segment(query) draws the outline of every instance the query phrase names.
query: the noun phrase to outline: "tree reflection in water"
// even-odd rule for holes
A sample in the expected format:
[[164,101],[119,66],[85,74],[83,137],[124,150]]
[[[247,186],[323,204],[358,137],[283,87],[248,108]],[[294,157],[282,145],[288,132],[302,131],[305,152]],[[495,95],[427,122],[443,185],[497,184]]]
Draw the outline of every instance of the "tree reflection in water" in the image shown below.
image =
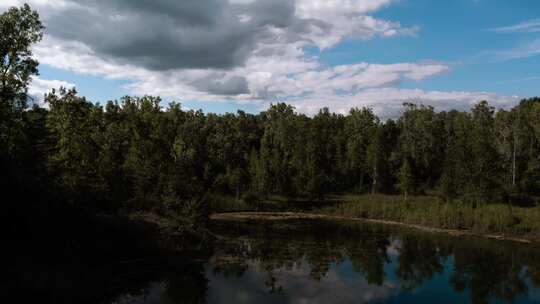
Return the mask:
[[[22,294],[23,289],[41,303],[257,303],[370,303],[374,302],[397,303],[430,303],[435,302],[460,303],[464,302],[479,303],[503,302],[530,303],[540,302],[540,248],[530,245],[493,241],[477,238],[455,238],[438,234],[426,234],[386,227],[347,222],[284,221],[280,222],[212,222],[210,229],[217,239],[207,250],[189,258],[180,256],[164,257],[118,264],[108,268],[97,268],[85,263],[71,264],[65,267],[49,267],[51,259],[45,257],[39,267],[35,260],[19,258],[20,262],[12,263],[5,268],[12,273],[6,293]],[[27,270],[21,270],[24,264]]]
[[[303,265],[309,268],[308,280],[319,282],[318,289],[325,283],[324,278],[341,265],[350,265],[347,270],[359,274],[368,285],[399,287],[399,292],[393,292],[385,301],[398,301],[402,295],[421,296],[425,285],[441,289],[429,291],[435,293],[449,292],[442,289],[448,288],[454,296],[463,298],[473,303],[488,303],[495,300],[530,303],[540,300],[527,297],[531,289],[540,288],[540,249],[531,246],[477,239],[458,239],[446,236],[407,232],[371,225],[321,222],[313,223],[287,222],[259,224],[253,223],[220,223],[213,228],[228,240],[220,244],[211,264],[215,275],[241,277],[251,269],[265,275],[265,282],[269,292],[279,291],[291,295],[299,290],[287,290],[289,276],[295,272],[299,273]],[[446,286],[441,286],[441,277]]]

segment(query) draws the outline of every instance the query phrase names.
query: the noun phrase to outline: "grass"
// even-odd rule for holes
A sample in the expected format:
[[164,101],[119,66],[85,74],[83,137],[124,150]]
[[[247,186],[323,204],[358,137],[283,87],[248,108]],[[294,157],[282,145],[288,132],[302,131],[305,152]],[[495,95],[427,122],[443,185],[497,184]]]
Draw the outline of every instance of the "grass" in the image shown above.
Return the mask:
[[242,199],[237,199],[233,196],[219,195],[214,194],[209,196],[210,211],[215,212],[234,212],[249,211],[253,211],[253,207]]
[[255,195],[245,195],[238,199],[236,197],[229,195],[213,194],[209,196],[210,210],[215,213],[228,212],[241,212],[245,211],[262,212],[304,211],[310,211],[316,209],[320,209],[322,206],[331,205],[342,201],[341,196],[329,196],[325,201],[320,201],[304,198],[289,198],[284,196],[278,195],[261,196]]
[[474,207],[472,205],[459,202],[445,203],[434,197],[424,196],[410,197],[406,202],[400,196],[382,195],[346,195],[342,197],[343,202],[332,206],[319,209],[318,213],[348,217],[376,219],[393,221],[436,228],[469,230],[478,233],[491,233],[515,235],[540,235],[540,207],[525,208],[512,206],[505,204],[487,204]]
[[324,203],[305,200],[291,200],[281,196],[271,196],[257,200],[237,199],[232,196],[214,195],[210,197],[210,209],[216,213],[224,212],[261,211],[306,211],[310,213],[355,218],[362,218],[393,221],[408,224],[435,228],[465,230],[481,234],[500,234],[512,236],[525,236],[529,238],[540,239],[540,206],[527,208],[498,203],[481,205],[474,207],[470,204],[463,203],[459,201],[448,203],[442,201],[432,196],[410,196],[406,202],[400,195],[385,195],[381,194],[365,195],[344,194],[329,196]]

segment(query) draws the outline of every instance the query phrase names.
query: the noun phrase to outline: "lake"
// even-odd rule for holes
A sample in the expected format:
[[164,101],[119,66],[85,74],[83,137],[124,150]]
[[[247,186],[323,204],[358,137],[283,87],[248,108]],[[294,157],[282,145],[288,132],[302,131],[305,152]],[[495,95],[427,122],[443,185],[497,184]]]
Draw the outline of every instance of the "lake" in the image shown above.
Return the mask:
[[535,245],[528,245],[470,237],[457,238],[444,235],[412,231],[383,226],[350,222],[289,220],[273,222],[250,222],[214,221],[211,225],[211,232],[217,240],[210,257],[198,260],[181,269],[159,271],[150,281],[135,286],[116,296],[110,303],[359,303],[540,303],[540,248]]

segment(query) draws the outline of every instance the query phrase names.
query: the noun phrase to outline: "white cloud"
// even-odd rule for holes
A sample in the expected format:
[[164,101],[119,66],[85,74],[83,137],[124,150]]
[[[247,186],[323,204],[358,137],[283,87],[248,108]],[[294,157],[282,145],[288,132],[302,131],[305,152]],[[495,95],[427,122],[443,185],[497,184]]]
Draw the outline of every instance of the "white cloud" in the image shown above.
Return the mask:
[[540,32],[540,19],[532,19],[534,20],[529,20],[524,22],[509,26],[499,27],[491,29],[491,31],[499,32],[504,33],[518,33],[516,32],[531,33]]
[[[131,80],[128,89],[135,94],[141,95],[149,94],[184,100],[219,101],[231,100],[240,103],[256,103],[263,109],[272,102],[285,101],[295,106],[300,113],[315,114],[321,107],[329,107],[333,112],[346,113],[353,107],[370,107],[383,118],[397,117],[400,113],[403,102],[414,102],[432,105],[438,110],[448,110],[453,109],[468,110],[476,103],[485,99],[497,107],[508,107],[518,103],[519,96],[501,96],[487,92],[429,91],[414,89],[400,89],[396,86],[403,81],[419,81],[449,71],[449,67],[440,63],[416,63],[376,64],[362,63],[332,67],[323,67],[316,58],[308,58],[299,47],[291,45],[281,50],[281,53],[272,52],[272,56],[253,56],[245,66],[228,71],[220,71],[201,69],[188,69],[163,72],[151,71],[128,65],[122,65],[99,58],[88,49],[76,43],[70,44],[57,43],[54,39],[47,39],[35,51],[42,62],[55,67],[86,74],[98,75],[109,78]],[[245,76],[248,81],[250,93],[230,96],[213,95],[192,87],[190,83],[216,78],[224,79],[239,75]],[[275,48],[275,45],[258,47],[262,53],[265,47]]]
[[276,92],[276,96],[284,98],[298,96],[314,95],[343,93],[352,94],[368,88],[391,86],[398,83],[403,80],[419,80],[447,71],[448,67],[441,64],[426,65],[410,63],[392,64],[385,65],[377,64],[359,63],[361,64],[342,65],[331,68],[307,70],[290,75],[278,74],[267,81],[266,86],[271,92]]
[[370,0],[366,1],[350,0],[297,0],[297,14],[306,18],[315,18],[328,19],[327,16],[362,14],[369,13],[380,9],[390,4],[393,0]]
[[59,80],[52,80],[42,79],[38,77],[33,77],[28,89],[28,95],[33,99],[33,103],[38,104],[36,105],[44,106],[43,101],[45,94],[51,92],[52,89],[58,89],[62,87],[70,89],[76,86],[71,83],[65,81]]
[[[536,38],[511,48],[496,50],[491,50],[485,51],[479,54],[476,59],[480,58],[492,62],[496,62],[527,58],[540,55],[540,39]],[[540,32],[540,19],[534,19],[526,21],[520,23],[508,26],[492,28],[488,30],[491,31],[501,33],[535,33]]]
[[[316,56],[306,54],[305,47],[318,47],[323,51],[347,39],[367,39],[400,35],[414,35],[418,30],[415,26],[404,27],[398,22],[374,18],[370,14],[392,4],[393,0],[285,0],[275,1],[277,8],[269,7],[267,0],[210,0],[224,9],[232,15],[201,26],[190,20],[194,31],[201,35],[199,40],[191,36],[189,43],[177,42],[185,37],[182,18],[167,24],[183,27],[162,33],[164,16],[145,19],[146,12],[135,6],[134,2],[106,2],[114,7],[108,14],[97,8],[105,2],[70,0],[51,1],[45,0],[28,1],[42,13],[45,24],[56,24],[48,30],[45,38],[34,50],[39,61],[43,64],[81,74],[95,75],[110,79],[119,79],[128,81],[127,90],[136,95],[152,94],[179,100],[222,101],[234,101],[240,103],[256,103],[263,107],[278,100],[293,103],[300,112],[313,113],[325,105],[338,112],[345,112],[356,106],[370,106],[382,117],[396,116],[403,101],[418,101],[444,109],[451,107],[467,110],[472,103],[485,99],[503,105],[512,104],[517,97],[502,97],[487,93],[465,92],[446,92],[398,89],[400,83],[419,81],[449,71],[449,67],[441,63],[411,63],[381,64],[357,63],[327,68]],[[204,47],[213,49],[209,55],[201,51],[187,51],[203,58],[227,51],[202,38],[216,34],[208,31],[245,31],[247,38],[238,40],[250,45],[238,47],[245,58],[224,58],[233,65],[226,68],[209,66],[206,60],[204,66],[190,66],[184,62],[191,57],[176,59],[178,66],[166,67],[168,56],[180,57],[176,48]],[[153,46],[151,37],[156,35],[171,40],[172,49]],[[144,26],[148,21],[148,29],[141,33],[130,27],[127,22],[139,22]],[[76,31],[81,30],[81,26],[93,26],[86,39]],[[22,0],[9,0],[0,6],[21,5]],[[283,16],[291,7],[295,8],[290,17]],[[61,19],[67,24],[80,24],[76,27],[62,26]],[[149,51],[141,57],[137,52],[145,48]],[[116,27],[101,26],[100,21],[104,24],[115,23]],[[70,14],[69,10],[75,8],[80,15]],[[129,60],[133,52],[138,54],[135,60]],[[131,55],[119,54],[118,47]],[[269,15],[273,8],[279,16]]]
[[467,111],[480,101],[485,100],[497,108],[508,108],[518,103],[520,98],[517,96],[502,96],[492,93],[487,92],[443,91],[428,91],[417,89],[404,89],[388,87],[386,88],[377,88],[364,90],[354,94],[340,96],[330,95],[321,95],[289,101],[301,112],[311,114],[315,114],[321,108],[327,106],[333,112],[345,114],[353,107],[368,107],[373,109],[375,113],[384,119],[398,117],[403,109],[402,104],[405,102],[413,102],[419,104],[432,105],[437,111],[446,111],[454,109],[458,110]]
[[[74,72],[102,76],[108,78],[130,80],[129,89],[136,94],[153,94],[167,97],[206,101],[217,101],[224,100],[224,96],[212,94],[197,89],[196,83],[217,79],[223,81],[241,76],[246,78],[250,93],[227,96],[227,99],[243,102],[257,102],[264,105],[267,100],[293,100],[297,98],[316,98],[323,95],[327,101],[340,100],[339,94],[356,94],[366,89],[372,88],[391,87],[405,80],[418,81],[450,70],[446,65],[438,63],[421,64],[417,63],[377,64],[363,63],[324,68],[315,58],[306,57],[301,49],[293,44],[281,49],[281,53],[270,51],[271,56],[259,55],[255,54],[245,66],[228,71],[221,71],[202,69],[188,69],[159,72],[128,65],[122,65],[100,58],[89,49],[79,43],[60,43],[54,39],[48,38],[35,49],[35,54],[42,63],[58,68],[70,70]],[[264,53],[265,48],[277,48],[273,45],[259,46],[259,51]]]
[[221,275],[212,272],[211,268],[207,270],[207,275],[210,280],[207,296],[208,302],[217,303],[259,303],[263,304],[279,302],[294,303],[362,303],[383,302],[396,295],[399,291],[399,285],[389,280],[385,280],[380,286],[371,284],[359,273],[349,273],[345,276],[336,266],[332,266],[324,274],[320,281],[310,278],[314,271],[308,263],[299,261],[291,264],[287,267],[277,267],[271,271],[277,285],[282,289],[284,293],[277,293],[272,297],[268,297],[268,276],[267,271],[257,271],[268,268],[263,262],[248,261],[246,271],[239,277],[234,280],[227,279]]
[[537,39],[512,48],[507,49],[499,50],[486,51],[478,55],[476,59],[486,60],[489,62],[498,62],[518,59],[527,58],[540,55],[540,39]]
[[399,35],[413,35],[418,31],[418,27],[403,28],[400,23],[377,19],[366,14],[380,9],[391,4],[392,0],[373,0],[369,1],[347,0],[297,0],[296,10],[296,14],[302,18],[320,20],[332,24],[331,30],[327,31],[321,29],[313,28],[305,37],[314,43],[320,48],[325,49],[333,46],[346,38],[352,38],[369,39],[375,36],[389,37]]

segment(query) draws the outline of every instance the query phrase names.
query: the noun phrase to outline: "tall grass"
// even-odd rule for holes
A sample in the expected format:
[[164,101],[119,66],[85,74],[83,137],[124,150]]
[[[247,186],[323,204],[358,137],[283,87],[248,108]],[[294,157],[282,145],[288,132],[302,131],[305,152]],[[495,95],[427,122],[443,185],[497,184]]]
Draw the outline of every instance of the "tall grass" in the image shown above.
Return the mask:
[[253,211],[253,207],[241,199],[237,199],[232,196],[218,195],[210,195],[208,199],[211,212],[232,212],[249,211]]
[[480,233],[496,233],[517,235],[534,234],[540,234],[540,207],[526,208],[511,206],[504,204],[487,204],[476,206],[459,202],[443,202],[434,197],[426,196],[411,197],[405,202],[400,196],[378,195],[364,195],[362,196],[348,196],[343,203],[320,209],[322,213],[341,216],[388,220],[432,227],[450,229],[465,229]]

